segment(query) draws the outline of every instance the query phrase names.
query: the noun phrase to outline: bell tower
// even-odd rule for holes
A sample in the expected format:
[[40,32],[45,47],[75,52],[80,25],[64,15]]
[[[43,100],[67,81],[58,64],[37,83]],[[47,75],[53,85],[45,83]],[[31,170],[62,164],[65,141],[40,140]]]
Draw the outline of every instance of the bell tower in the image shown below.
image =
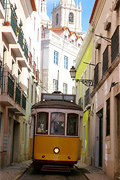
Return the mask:
[[66,26],[67,27],[72,31],[76,32],[77,34],[81,34],[82,30],[81,22],[82,10],[81,3],[80,1],[78,6],[78,3],[76,6],[74,0],[60,0],[58,6],[54,5],[53,4],[52,17],[52,28],[58,27],[62,27]]
[[41,0],[41,23],[44,27],[45,28],[51,28],[51,21],[50,21],[48,16],[47,13],[47,7],[46,0]]

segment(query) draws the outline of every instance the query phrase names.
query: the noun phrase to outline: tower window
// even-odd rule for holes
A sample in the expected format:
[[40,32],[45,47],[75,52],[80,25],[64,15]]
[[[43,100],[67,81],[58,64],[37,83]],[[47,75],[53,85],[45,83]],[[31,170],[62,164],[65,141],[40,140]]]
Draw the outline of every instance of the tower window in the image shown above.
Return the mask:
[[74,21],[74,14],[71,12],[69,15],[69,23],[73,23]]
[[56,25],[58,25],[58,12],[56,15]]

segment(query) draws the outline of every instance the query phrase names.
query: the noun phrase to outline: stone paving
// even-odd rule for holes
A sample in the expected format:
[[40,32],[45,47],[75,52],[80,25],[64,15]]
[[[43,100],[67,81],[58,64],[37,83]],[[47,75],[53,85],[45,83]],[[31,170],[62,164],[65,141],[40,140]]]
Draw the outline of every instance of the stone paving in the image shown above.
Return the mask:
[[[0,170],[0,180],[18,180],[29,167],[32,162],[31,160],[26,160],[28,161],[24,161],[20,163],[12,163],[11,166],[6,167]],[[87,165],[78,161],[79,162],[75,165],[77,169],[81,169],[85,175],[89,180],[113,180],[113,179],[109,177],[100,169],[90,166]]]
[[76,165],[75,164],[76,168],[77,168],[82,170],[86,177],[90,180],[113,180],[113,179],[107,176],[101,169],[93,167],[94,166],[89,166],[84,163],[81,163],[80,159]]
[[32,162],[31,160],[26,160],[28,161],[24,161],[19,163],[12,163],[11,166],[6,167],[0,170],[0,180],[18,180],[28,168]]

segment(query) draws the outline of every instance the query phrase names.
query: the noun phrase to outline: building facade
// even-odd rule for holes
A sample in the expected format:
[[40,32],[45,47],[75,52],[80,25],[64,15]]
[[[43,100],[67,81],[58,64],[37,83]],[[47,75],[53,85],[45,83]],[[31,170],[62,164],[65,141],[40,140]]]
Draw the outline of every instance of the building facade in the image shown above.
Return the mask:
[[[92,38],[92,45],[91,54],[86,58],[90,63],[92,68],[91,73],[91,79],[93,79],[94,85],[91,89],[90,94],[91,99],[89,115],[86,110],[82,118],[89,116],[90,121],[90,128],[91,129],[87,128],[87,134],[84,134],[84,122],[83,125],[83,148],[86,147],[87,152],[85,155],[86,158],[82,158],[85,162],[96,167],[100,167],[106,174],[116,180],[120,178],[120,153],[119,155],[120,147],[120,86],[120,61],[119,57],[120,51],[120,32],[119,28],[120,22],[119,16],[120,16],[120,0],[96,0],[94,5],[90,19],[90,26],[88,30],[91,34]],[[79,66],[76,64],[77,71],[76,78],[82,78],[79,73],[79,67],[81,72],[83,71],[83,67],[81,63],[82,58],[78,56],[78,61],[80,64]],[[82,89],[77,91],[77,95],[79,100],[79,94],[83,91]],[[88,50],[88,39],[86,42],[86,53]],[[80,51],[84,52],[81,45]],[[87,136],[85,143],[84,141],[86,136]],[[83,101],[85,103],[85,96]],[[87,122],[89,125],[89,118]]]
[[60,91],[66,94],[73,94],[75,93],[74,80],[73,82],[71,78],[69,72],[71,67],[75,64],[75,59],[79,50],[79,46],[81,45],[83,40],[81,36],[77,36],[76,33],[71,33],[69,29],[65,27],[61,28],[54,28],[42,31],[41,44],[41,50],[42,48],[41,55],[41,70],[42,74],[41,78],[41,85],[43,89],[43,92],[47,92],[51,93],[54,91]]
[[[13,162],[18,162],[29,158],[29,131],[30,127],[29,126],[29,118],[31,106],[35,101],[35,95],[30,92],[35,91],[31,88],[37,89],[37,96],[39,96],[39,91],[37,87],[39,83],[37,69],[36,70],[33,63],[31,68],[30,64],[31,60],[30,61],[30,56],[28,50],[28,38],[30,34],[28,36],[28,31],[26,27],[28,18],[32,15],[33,11],[37,11],[36,4],[34,0],[25,1],[27,0],[19,1],[13,1],[15,0],[7,1],[1,0],[0,3],[0,167],[8,166]],[[33,78],[35,83],[33,83],[32,78]]]
[[[71,67],[75,65],[75,59],[79,50],[80,47],[83,41],[84,35],[81,31],[82,31],[81,24],[81,2],[79,6],[75,6],[75,4],[74,0],[70,1],[72,2],[62,0],[64,1],[60,1],[58,6],[53,5],[52,18],[52,28],[50,28],[46,29],[44,25],[45,20],[42,22],[43,28],[42,32],[41,49],[41,70],[42,74],[41,79],[41,87],[43,88],[43,92],[49,92],[58,91],[58,90],[66,94],[67,93],[71,94],[75,93],[75,89],[74,82],[71,80],[69,71]],[[46,8],[46,3],[45,1],[41,4],[43,5],[46,15],[43,16],[48,18]],[[80,34],[81,32],[81,35],[77,35]],[[71,15],[71,20],[70,18]],[[69,19],[69,24],[68,22]]]
[[[94,135],[92,145],[92,157],[93,163],[97,167],[101,166],[105,173],[113,178],[117,179],[120,174],[120,157],[119,153],[120,147],[120,125],[119,127],[120,117],[119,113],[120,111],[120,90],[119,86],[120,82],[120,63],[119,58],[120,48],[119,44],[120,40],[120,30],[119,32],[120,19],[118,18],[120,14],[120,8],[118,0],[111,1],[105,0],[102,1],[96,0],[93,9],[90,20],[90,22],[94,29],[93,38],[93,52],[92,63],[96,64],[94,71],[94,86],[93,90],[91,94],[92,100],[92,109],[93,113],[92,117],[94,125]],[[98,15],[96,18],[96,13]]]
[[[91,25],[88,29],[87,33],[82,44],[79,52],[76,59],[76,63],[75,68],[77,72],[76,73],[76,79],[81,80],[77,82],[76,83],[76,93],[77,97],[76,101],[83,109],[83,118],[82,137],[82,146],[81,157],[81,161],[85,163],[90,164],[90,155],[91,147],[90,149],[91,137],[91,121],[90,117],[91,109],[91,102],[90,93],[92,89],[92,87],[88,85],[89,84],[85,82],[84,79],[87,79],[92,80],[92,78],[91,74],[93,69],[93,65],[91,64],[92,58],[92,40]],[[83,83],[80,81],[83,80]]]

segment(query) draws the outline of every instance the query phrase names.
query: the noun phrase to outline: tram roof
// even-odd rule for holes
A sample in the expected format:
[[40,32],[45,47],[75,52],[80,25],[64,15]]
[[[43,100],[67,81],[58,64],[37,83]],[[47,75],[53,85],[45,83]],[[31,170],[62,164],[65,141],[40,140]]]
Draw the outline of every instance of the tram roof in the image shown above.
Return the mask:
[[37,103],[32,106],[32,109],[45,108],[53,108],[58,109],[56,108],[61,109],[71,109],[76,110],[83,111],[82,107],[73,102],[62,100],[63,101],[59,100],[55,101],[57,100],[47,100],[45,101],[41,101]]

